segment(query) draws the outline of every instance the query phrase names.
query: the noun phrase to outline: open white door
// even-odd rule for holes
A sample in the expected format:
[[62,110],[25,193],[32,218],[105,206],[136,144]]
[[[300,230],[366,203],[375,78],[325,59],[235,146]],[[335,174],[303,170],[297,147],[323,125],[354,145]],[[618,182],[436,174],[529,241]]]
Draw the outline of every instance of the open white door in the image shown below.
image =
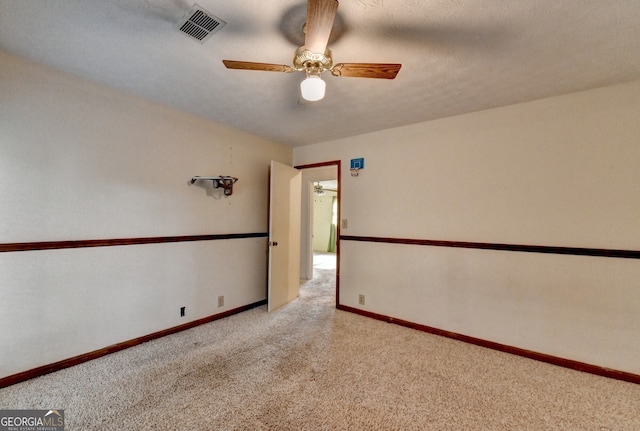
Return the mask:
[[269,239],[268,300],[268,311],[275,310],[297,297],[299,293],[300,275],[301,181],[301,171],[272,160],[270,174]]

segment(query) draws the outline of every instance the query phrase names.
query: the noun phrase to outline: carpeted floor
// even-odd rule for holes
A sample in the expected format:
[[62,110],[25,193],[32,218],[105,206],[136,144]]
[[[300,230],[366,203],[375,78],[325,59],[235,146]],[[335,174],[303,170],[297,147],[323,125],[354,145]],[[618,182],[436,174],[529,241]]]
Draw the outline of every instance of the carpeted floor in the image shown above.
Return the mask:
[[316,269],[318,277],[302,286],[300,298],[270,314],[262,307],[0,390],[0,409],[65,409],[68,431],[91,430],[502,430],[640,430],[640,386],[591,375],[471,345],[335,310],[332,271]]

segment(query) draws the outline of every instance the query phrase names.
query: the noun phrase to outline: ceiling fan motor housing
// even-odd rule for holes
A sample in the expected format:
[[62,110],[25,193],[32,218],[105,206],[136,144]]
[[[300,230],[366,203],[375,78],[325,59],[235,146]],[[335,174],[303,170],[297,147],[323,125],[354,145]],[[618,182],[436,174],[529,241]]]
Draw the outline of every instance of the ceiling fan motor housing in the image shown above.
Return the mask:
[[313,52],[307,49],[303,45],[296,50],[293,62],[296,69],[303,71],[310,69],[317,69],[319,73],[328,70],[332,67],[333,63],[331,51],[327,48],[323,54]]

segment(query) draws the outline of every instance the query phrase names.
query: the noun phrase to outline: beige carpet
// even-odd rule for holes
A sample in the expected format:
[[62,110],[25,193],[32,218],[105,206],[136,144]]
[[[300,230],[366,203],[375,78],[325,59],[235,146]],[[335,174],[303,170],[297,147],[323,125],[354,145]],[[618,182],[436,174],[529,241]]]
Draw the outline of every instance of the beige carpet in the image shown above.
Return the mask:
[[640,386],[573,371],[335,310],[331,271],[317,270],[320,277],[304,285],[297,300],[270,315],[262,307],[26,382],[0,390],[0,408],[65,409],[68,430],[462,430],[640,430]]

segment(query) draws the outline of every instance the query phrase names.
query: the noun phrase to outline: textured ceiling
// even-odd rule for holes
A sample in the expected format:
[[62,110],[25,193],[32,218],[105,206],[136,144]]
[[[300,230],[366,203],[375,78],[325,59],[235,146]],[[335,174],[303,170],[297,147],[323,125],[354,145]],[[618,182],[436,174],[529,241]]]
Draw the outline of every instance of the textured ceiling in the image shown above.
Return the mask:
[[640,0],[341,0],[330,46],[335,62],[375,62],[404,64],[395,80],[324,77],[328,85],[325,100],[305,104],[299,101],[299,82],[305,77],[300,73],[290,73],[226,70],[221,59],[291,64],[295,48],[301,40],[306,8],[305,0],[198,0],[197,4],[228,23],[203,45],[177,31],[176,24],[195,2],[183,0],[0,0],[0,49],[58,69],[220,122],[294,147],[419,122],[566,93],[640,79]]

